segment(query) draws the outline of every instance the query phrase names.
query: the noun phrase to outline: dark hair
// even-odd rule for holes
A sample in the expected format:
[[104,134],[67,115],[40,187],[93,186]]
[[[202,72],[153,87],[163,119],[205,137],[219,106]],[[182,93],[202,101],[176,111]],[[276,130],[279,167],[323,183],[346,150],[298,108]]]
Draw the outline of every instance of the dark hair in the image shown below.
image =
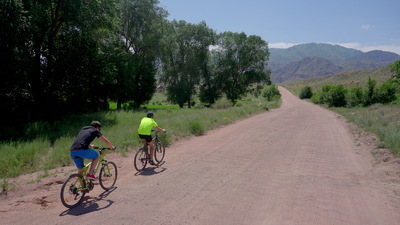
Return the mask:
[[148,118],[152,118],[154,115],[154,113],[152,112],[147,112],[147,116]]
[[91,127],[92,126],[96,128],[101,127],[101,123],[98,121],[92,121],[91,123]]

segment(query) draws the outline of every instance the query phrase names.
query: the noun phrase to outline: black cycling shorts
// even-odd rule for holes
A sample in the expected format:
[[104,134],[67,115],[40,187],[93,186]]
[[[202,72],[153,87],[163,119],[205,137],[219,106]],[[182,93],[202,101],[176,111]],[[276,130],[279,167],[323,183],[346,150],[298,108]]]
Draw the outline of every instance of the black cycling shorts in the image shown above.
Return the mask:
[[140,138],[145,140],[147,142],[151,142],[153,139],[151,135],[143,135],[139,134],[139,136]]

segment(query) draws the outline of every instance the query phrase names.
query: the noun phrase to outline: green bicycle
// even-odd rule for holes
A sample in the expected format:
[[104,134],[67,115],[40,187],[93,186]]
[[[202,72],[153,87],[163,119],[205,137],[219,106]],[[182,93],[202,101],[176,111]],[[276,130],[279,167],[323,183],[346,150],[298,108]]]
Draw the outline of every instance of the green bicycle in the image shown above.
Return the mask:
[[[150,159],[149,149],[147,144],[144,140],[144,147],[140,148],[137,152],[134,158],[134,166],[137,171],[140,172],[145,168]],[[160,141],[158,137],[158,132],[160,132],[156,130],[152,130],[152,132],[155,132],[155,137],[153,138],[154,142],[154,157],[157,164],[158,165],[162,162],[165,156],[165,147],[164,143]]]
[[[83,169],[82,174],[73,174],[68,177],[66,181],[62,184],[60,195],[62,204],[68,208],[73,208],[81,204],[86,194],[87,193],[94,188],[94,184],[91,180],[86,178],[86,174],[91,164],[90,161]],[[101,167],[98,180],[101,187],[106,191],[111,189],[115,185],[117,178],[117,167],[115,163],[104,159],[104,150],[110,150],[110,148],[104,148],[94,147],[94,149],[99,149],[99,160],[95,168],[94,173],[95,175],[98,170],[101,164]]]

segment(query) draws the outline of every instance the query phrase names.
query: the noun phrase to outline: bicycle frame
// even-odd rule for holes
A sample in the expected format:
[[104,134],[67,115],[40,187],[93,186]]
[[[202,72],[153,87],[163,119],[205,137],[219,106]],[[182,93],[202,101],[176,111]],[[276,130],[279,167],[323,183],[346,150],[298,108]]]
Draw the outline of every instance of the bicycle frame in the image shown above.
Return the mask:
[[[88,162],[82,169],[82,174],[73,174],[69,176],[62,186],[60,194],[62,204],[68,208],[72,208],[77,206],[83,202],[85,194],[94,189],[94,184],[91,179],[87,179],[86,175],[89,169],[93,162]],[[100,157],[99,155],[99,160],[93,171],[95,175],[99,170],[99,184],[103,189],[107,191],[114,187],[117,177],[117,167],[115,163],[104,159],[104,153],[106,153],[102,151],[110,148],[102,148],[94,147],[94,149],[99,149]]]
[[[85,188],[79,189],[77,190],[82,191],[94,188],[93,187],[92,182],[92,181],[86,178],[87,171],[88,171],[92,163],[93,162],[88,162],[84,167],[81,174],[80,174],[83,180],[84,178],[85,182],[85,185],[81,185]],[[93,171],[93,174],[96,174],[101,165],[103,165],[108,160],[104,160],[104,154],[102,151],[105,149],[101,149],[99,152],[99,159],[95,168]],[[98,147],[93,148],[96,149],[98,149]]]
[[[142,139],[143,141],[143,147],[139,149],[135,155],[134,160],[134,165],[135,169],[139,172],[143,171],[147,164],[150,159],[150,151],[148,143],[146,140]],[[154,146],[153,152],[155,161],[157,167],[160,166],[165,155],[165,148],[163,142],[158,139],[158,132],[157,130],[153,130],[151,131],[155,133],[155,135],[152,139]]]

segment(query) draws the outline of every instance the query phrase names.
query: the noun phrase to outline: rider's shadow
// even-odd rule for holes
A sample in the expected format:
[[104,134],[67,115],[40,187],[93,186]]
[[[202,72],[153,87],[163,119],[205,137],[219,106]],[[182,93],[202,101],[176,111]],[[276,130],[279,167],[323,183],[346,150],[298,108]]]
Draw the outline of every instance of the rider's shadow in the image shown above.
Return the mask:
[[[116,189],[116,187],[115,187],[111,189],[102,193],[97,197],[94,197],[86,195],[81,205],[71,209],[69,209],[61,213],[60,216],[71,215],[77,216],[97,211],[110,207],[114,202],[115,201],[105,199],[108,195]],[[98,202],[100,201],[106,201],[108,204],[102,207],[99,207]]]
[[144,169],[140,172],[135,173],[136,176],[141,175],[145,176],[149,176],[161,173],[165,171],[167,169],[163,167],[161,167],[164,163],[165,161],[161,162],[160,164],[155,167],[148,167]]

